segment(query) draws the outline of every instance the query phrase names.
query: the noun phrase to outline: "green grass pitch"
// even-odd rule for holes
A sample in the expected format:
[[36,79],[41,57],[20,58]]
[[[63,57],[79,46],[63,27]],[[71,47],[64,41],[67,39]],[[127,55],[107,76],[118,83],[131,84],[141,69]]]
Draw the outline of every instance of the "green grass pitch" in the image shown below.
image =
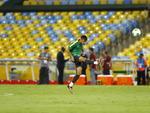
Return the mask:
[[74,89],[74,95],[70,94],[65,85],[60,86],[58,85],[0,85],[0,113],[149,113],[150,111],[150,87],[148,86],[75,86]]

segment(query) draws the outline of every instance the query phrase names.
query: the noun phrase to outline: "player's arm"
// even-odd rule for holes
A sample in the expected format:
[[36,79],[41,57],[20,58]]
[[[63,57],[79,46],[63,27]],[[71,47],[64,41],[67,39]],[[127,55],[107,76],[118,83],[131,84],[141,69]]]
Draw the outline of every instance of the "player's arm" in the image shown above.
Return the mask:
[[43,55],[41,53],[38,58],[40,60],[46,60],[46,58],[41,56]]
[[49,57],[47,59],[48,61],[52,61],[51,55],[49,53]]
[[134,63],[136,67],[137,69],[138,67],[138,62],[136,60]]
[[40,54],[38,58],[40,60],[46,60],[50,61],[51,59],[51,57],[47,58],[48,57],[42,57],[42,54]]
[[111,70],[112,68],[112,61],[111,56],[109,60],[111,60],[109,62],[109,66]]
[[67,52],[70,58],[72,59],[72,52],[73,50],[76,46],[78,41],[76,41],[70,45],[69,46],[66,52]]
[[71,52],[68,46],[68,49],[66,49],[67,54],[69,55],[69,59],[67,60],[71,59],[69,60],[73,60],[73,57]]
[[147,67],[147,63],[145,58],[144,61],[144,66]]
[[75,41],[75,42],[70,45],[69,44],[68,50],[71,52],[76,46],[78,41]]

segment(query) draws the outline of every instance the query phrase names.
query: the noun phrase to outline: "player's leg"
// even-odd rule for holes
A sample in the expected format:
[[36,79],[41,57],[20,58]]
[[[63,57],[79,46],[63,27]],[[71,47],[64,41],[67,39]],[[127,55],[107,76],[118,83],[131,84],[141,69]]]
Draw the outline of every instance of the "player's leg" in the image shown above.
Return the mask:
[[87,58],[81,56],[76,60],[79,60],[79,62],[85,62]]
[[89,64],[96,64],[97,66],[98,62],[97,60],[95,61],[89,60],[85,60],[86,63]]
[[141,81],[142,77],[141,71],[137,71],[137,83],[138,85],[142,85]]
[[43,76],[44,70],[42,66],[40,69],[39,80],[39,84],[43,84],[44,83]]
[[86,62],[88,64],[98,64],[98,61],[96,61],[88,60],[87,58],[80,56],[79,58],[79,62]]
[[82,73],[82,67],[80,66],[81,67],[77,67],[76,71],[76,75],[74,77],[72,81],[73,83],[77,83],[76,82],[79,78]]
[[141,75],[142,81],[142,85],[146,85],[146,81],[145,70],[140,72],[143,73]]
[[83,67],[80,66],[76,67],[76,74],[71,82],[69,83],[69,87],[72,88],[73,86],[79,78],[82,73],[82,68]]
[[58,67],[59,74],[58,78],[58,82],[59,84],[63,84],[63,79],[64,67],[62,66],[60,67]]

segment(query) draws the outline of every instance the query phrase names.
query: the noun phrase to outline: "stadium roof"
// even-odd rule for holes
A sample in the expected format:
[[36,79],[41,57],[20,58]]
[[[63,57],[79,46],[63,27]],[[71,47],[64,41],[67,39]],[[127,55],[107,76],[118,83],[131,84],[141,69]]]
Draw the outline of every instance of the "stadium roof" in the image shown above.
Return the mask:
[[125,5],[123,4],[119,5],[115,4],[105,5],[37,5],[31,6],[33,5],[28,6],[24,6],[23,3],[24,0],[8,0],[1,6],[0,7],[0,12],[25,12],[42,11],[99,11],[106,10],[110,11],[114,10],[112,11],[125,10],[148,10],[150,9],[150,5],[148,4],[133,4]]

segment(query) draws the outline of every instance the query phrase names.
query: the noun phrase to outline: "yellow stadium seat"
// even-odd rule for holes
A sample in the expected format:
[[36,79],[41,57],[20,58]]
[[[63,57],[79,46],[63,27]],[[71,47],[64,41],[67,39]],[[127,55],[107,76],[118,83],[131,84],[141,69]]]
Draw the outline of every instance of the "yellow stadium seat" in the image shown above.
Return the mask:
[[55,5],[60,5],[60,0],[57,0],[52,3]]
[[106,0],[101,0],[100,3],[101,4],[107,4],[109,2]]
[[125,0],[116,0],[116,4],[123,4],[123,1]]
[[[53,28],[53,31],[62,30],[60,31],[70,30],[73,35],[77,40],[81,35],[78,28],[81,26],[85,27],[87,31],[86,35],[89,37],[94,33],[98,34],[99,36],[95,38],[90,43],[86,45],[86,48],[92,47],[95,44],[100,41],[104,41],[105,44],[108,45],[110,44],[110,39],[107,38],[109,34],[114,34],[118,39],[121,35],[121,31],[118,30],[114,31],[109,30],[103,31],[103,29],[100,24],[118,24],[127,19],[136,19],[141,21],[147,18],[148,18],[148,12],[144,11],[136,11],[134,12],[130,11],[126,12],[118,11],[120,12],[115,12],[113,16],[111,16],[109,20],[101,19],[97,20],[96,23],[90,23],[90,22],[87,18],[85,19],[80,19],[72,20],[70,16],[77,15],[79,16],[84,14],[84,12],[50,12],[44,13],[46,12],[40,12],[35,15],[40,16],[55,16],[59,15],[63,17],[55,23],[53,24],[46,24],[39,26],[41,27],[35,27],[42,22],[40,21],[42,20],[38,19],[34,20],[33,23],[27,25],[23,27],[21,27],[17,24],[2,24],[0,25],[0,29],[1,33],[6,33],[10,36],[8,38],[2,39],[0,41],[0,47],[2,52],[7,51],[7,55],[9,56],[18,58],[27,57],[27,53],[37,51],[35,52],[40,52],[40,47],[44,45],[44,44],[48,44],[54,54],[53,58],[57,52],[60,48],[60,45],[63,46],[70,44],[70,42],[67,36],[63,36],[65,35],[57,33],[58,39],[55,43],[52,41],[50,36],[46,30],[46,28],[51,27]],[[25,16],[21,14],[23,13],[14,13],[15,18],[18,20],[22,20],[27,21],[25,20],[31,19],[31,16]],[[95,18],[96,17],[100,15],[103,16],[108,14],[108,11],[93,11],[92,14]],[[26,45],[24,44],[28,44],[32,47],[26,51],[23,50],[22,46]],[[9,49],[6,47],[9,45],[11,44],[11,51],[15,51],[17,53],[12,55],[12,53],[5,50]],[[143,47],[147,47],[149,43],[144,43],[146,39],[139,43],[142,43]],[[39,37],[43,38],[43,42],[36,42],[36,39]],[[38,30],[40,32],[38,33],[33,35],[30,33],[34,30]],[[10,31],[6,31],[5,28],[11,26],[13,29]],[[28,1],[29,4],[39,4],[39,3],[35,3],[35,1]],[[88,3],[85,4],[88,4],[92,2],[91,0],[84,1]],[[135,43],[135,48],[139,46],[138,44],[136,45]],[[123,53],[127,54],[127,50],[126,52],[122,52],[123,55]],[[39,2],[43,5],[43,1]],[[104,3],[108,2],[104,0],[103,3]],[[129,50],[133,51],[133,48]],[[119,5],[119,0],[117,2]],[[56,1],[54,2],[58,2],[60,1]],[[129,55],[132,56],[132,54]]]
[[24,1],[23,4],[24,5],[30,5],[28,1]]
[[[137,55],[135,53],[139,52],[144,48],[149,48],[150,47],[149,42],[150,44],[150,39],[149,41],[145,38],[147,37],[144,37],[142,38],[135,43],[135,44],[130,46],[130,47],[126,49],[121,53],[124,53],[124,55],[128,56],[132,59],[134,60],[137,59]],[[117,54],[120,55],[120,53]],[[146,40],[148,41],[145,41]],[[148,56],[148,55],[147,54],[147,56]]]
[[139,4],[141,0],[132,0],[132,4]]

